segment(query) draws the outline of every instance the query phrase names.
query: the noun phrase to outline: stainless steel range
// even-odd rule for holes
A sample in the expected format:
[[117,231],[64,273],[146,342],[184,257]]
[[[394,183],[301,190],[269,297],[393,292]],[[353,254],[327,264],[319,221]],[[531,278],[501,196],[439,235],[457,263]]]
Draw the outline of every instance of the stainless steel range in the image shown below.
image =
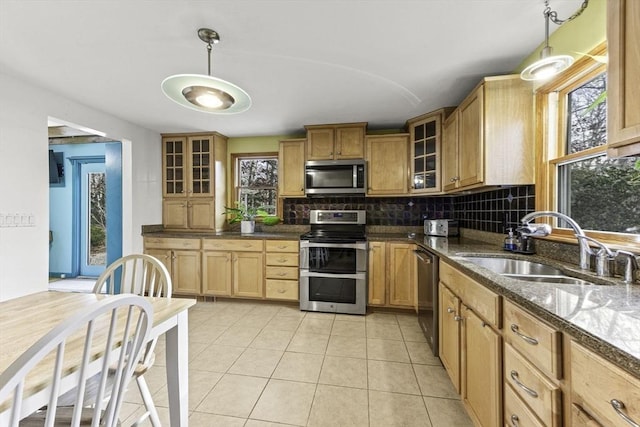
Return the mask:
[[366,215],[364,210],[311,210],[310,215],[311,231],[301,236],[300,249],[300,310],[356,314],[365,314],[367,297],[367,245],[365,231]]

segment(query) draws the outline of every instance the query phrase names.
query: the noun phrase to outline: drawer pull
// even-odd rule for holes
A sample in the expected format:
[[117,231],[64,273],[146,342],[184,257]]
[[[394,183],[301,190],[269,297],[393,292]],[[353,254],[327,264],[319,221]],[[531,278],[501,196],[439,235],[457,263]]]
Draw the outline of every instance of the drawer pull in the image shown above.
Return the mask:
[[278,276],[283,277],[287,275],[288,274],[284,272],[280,272],[279,271]]
[[285,258],[281,258],[277,260],[278,262],[283,263],[287,261],[287,259]]
[[288,247],[285,245],[280,245],[276,247],[279,249],[284,249]]
[[519,330],[519,329],[518,325],[514,324],[512,324],[510,328],[512,331],[526,342],[532,345],[538,345],[538,340],[532,337],[522,334]]
[[510,375],[512,379],[516,384],[517,385],[531,396],[535,398],[539,397],[538,396],[538,393],[534,390],[528,387],[522,383],[519,379],[519,375],[517,371],[513,370],[512,370],[510,374]]
[[616,399],[612,399],[610,402],[611,405],[619,416],[630,425],[634,427],[640,427],[640,424],[637,423],[622,411],[626,408],[623,402]]
[[284,289],[278,289],[277,292],[282,294],[286,292],[286,290]]
[[510,418],[511,424],[514,427],[519,427],[519,419],[517,415],[513,414],[512,414]]

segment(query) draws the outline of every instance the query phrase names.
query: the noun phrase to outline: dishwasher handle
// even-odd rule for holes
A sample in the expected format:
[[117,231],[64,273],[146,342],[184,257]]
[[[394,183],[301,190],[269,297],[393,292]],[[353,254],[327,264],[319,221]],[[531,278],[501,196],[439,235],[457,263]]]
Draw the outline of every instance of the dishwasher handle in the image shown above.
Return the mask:
[[434,255],[433,255],[426,251],[418,249],[417,248],[414,252],[416,256],[420,261],[425,263],[430,264],[434,262]]

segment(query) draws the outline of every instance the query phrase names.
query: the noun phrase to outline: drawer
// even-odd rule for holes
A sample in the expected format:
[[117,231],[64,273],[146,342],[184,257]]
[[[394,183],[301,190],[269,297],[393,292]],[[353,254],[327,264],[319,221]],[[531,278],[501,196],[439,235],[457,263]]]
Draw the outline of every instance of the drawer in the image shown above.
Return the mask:
[[501,302],[502,298],[498,295],[464,274],[447,264],[441,261],[439,274],[441,283],[442,282],[471,309],[482,318],[498,329],[501,329]]
[[149,237],[145,237],[144,242],[145,248],[150,249],[174,249],[199,250],[201,245],[201,239],[173,238],[165,238]]
[[507,343],[504,344],[504,374],[505,388],[510,387],[513,392],[523,401],[542,422],[545,425],[550,427],[561,426],[561,392],[558,386],[550,381],[543,373],[538,370],[512,347]]
[[504,389],[504,425],[510,427],[546,427],[537,418],[534,414],[509,386],[505,386]]
[[290,280],[282,280],[266,279],[266,298],[271,299],[275,299],[298,300],[298,290],[299,288],[298,281]]
[[[618,412],[631,419],[636,423],[640,425],[640,381],[589,350],[572,342],[571,347],[571,361],[572,401],[581,406],[584,411],[597,420],[600,424],[608,426],[628,426],[633,424],[626,422]],[[624,409],[616,410],[610,402],[616,400],[624,405]]]
[[504,306],[504,335],[506,339],[540,369],[552,378],[558,379],[562,378],[561,347],[561,333],[551,327],[544,324],[538,319],[517,306],[506,300]]
[[292,252],[299,253],[299,241],[295,240],[291,241],[287,240],[266,240],[265,245],[266,243],[266,252]]
[[273,266],[286,266],[299,267],[298,253],[266,253],[266,264]]
[[439,280],[445,284],[451,291],[458,296],[460,296],[460,285],[463,281],[468,280],[468,277],[459,272],[458,270],[441,260],[439,267]]
[[259,252],[263,250],[263,240],[234,239],[203,239],[203,250],[230,251],[250,251]]
[[298,279],[298,267],[282,267],[266,266],[266,277],[271,279],[294,280]]

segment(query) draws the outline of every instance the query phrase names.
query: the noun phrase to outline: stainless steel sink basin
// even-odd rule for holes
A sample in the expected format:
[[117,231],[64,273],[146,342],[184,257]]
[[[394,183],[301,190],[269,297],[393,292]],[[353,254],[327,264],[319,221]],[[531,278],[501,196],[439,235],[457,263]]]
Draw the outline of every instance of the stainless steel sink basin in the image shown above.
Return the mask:
[[564,284],[592,285],[594,284],[591,282],[576,278],[562,275],[539,275],[517,274],[503,274],[503,276],[508,277],[515,279],[533,282],[555,283]]
[[464,258],[467,261],[488,269],[498,274],[505,275],[517,274],[518,275],[553,276],[563,276],[563,272],[556,268],[545,264],[524,260],[499,257],[481,257],[469,256]]

